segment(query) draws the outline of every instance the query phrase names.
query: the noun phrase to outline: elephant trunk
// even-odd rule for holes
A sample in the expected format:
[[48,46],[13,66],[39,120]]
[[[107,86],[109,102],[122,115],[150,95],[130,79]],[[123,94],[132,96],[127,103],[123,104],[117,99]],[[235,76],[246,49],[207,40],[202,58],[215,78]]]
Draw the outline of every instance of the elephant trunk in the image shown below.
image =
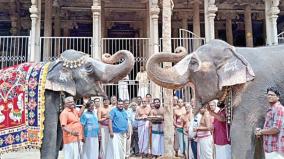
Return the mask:
[[187,84],[189,80],[187,75],[183,74],[182,75],[177,72],[179,66],[176,65],[172,67],[166,68],[161,68],[161,63],[166,62],[172,62],[176,63],[181,61],[187,54],[187,53],[186,49],[182,47],[178,47],[175,51],[175,53],[158,53],[153,55],[148,61],[146,65],[146,67],[147,73],[149,78],[157,84],[163,87],[170,89],[175,89],[180,88]]
[[[132,69],[134,65],[134,57],[131,52],[130,52],[126,50],[120,50],[113,55],[109,57],[112,60],[104,60],[104,58],[103,57],[104,66],[104,70],[103,74],[99,77],[101,82],[106,83],[113,83],[118,81],[127,76]],[[120,64],[115,65],[112,63],[118,63]],[[121,63],[119,63],[120,61]]]

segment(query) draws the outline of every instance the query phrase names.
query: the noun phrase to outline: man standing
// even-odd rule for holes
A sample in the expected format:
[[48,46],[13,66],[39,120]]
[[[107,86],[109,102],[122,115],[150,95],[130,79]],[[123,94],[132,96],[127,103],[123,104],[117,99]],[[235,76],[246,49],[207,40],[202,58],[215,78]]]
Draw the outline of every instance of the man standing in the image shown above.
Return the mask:
[[265,154],[265,158],[268,159],[283,159],[284,157],[284,140],[283,142],[284,136],[284,109],[283,105],[279,102],[280,94],[280,93],[276,87],[271,87],[267,89],[267,99],[270,105],[267,111],[267,112],[263,129],[257,128],[256,132],[256,136],[258,137],[263,136],[263,143]]
[[98,159],[99,153],[99,143],[98,139],[99,133],[99,125],[98,121],[97,116],[94,112],[94,105],[95,107],[94,101],[91,100],[86,103],[86,105],[87,111],[84,112],[80,119],[82,126],[83,124],[84,130],[84,140],[85,142],[83,146],[83,159]]
[[140,155],[141,153],[143,157],[146,157],[148,153],[149,143],[149,122],[147,119],[148,115],[149,115],[151,110],[150,106],[147,105],[147,102],[145,98],[142,101],[142,106],[140,106],[137,110],[136,118],[138,121],[138,127],[139,145],[139,149]]
[[110,108],[109,104],[110,102],[108,97],[104,97],[103,102],[103,107],[99,108],[98,114],[98,118],[100,125],[101,139],[100,156],[101,157],[104,159],[105,159],[107,145],[109,140],[109,130],[108,126],[109,122],[109,113],[111,108]]
[[111,110],[109,114],[110,115],[109,124],[109,128],[110,140],[108,144],[107,150],[106,159],[125,159],[126,155],[126,141],[128,137],[129,139],[128,128],[128,120],[126,111],[123,108],[123,101],[119,100],[116,107]]
[[150,115],[155,118],[157,119],[153,120],[151,126],[152,124],[152,146],[151,150],[153,156],[154,155],[156,157],[160,156],[164,154],[164,129],[163,125],[164,113],[164,109],[160,107],[160,100],[157,98],[155,98],[153,102],[154,102],[155,105],[153,110],[152,108]]
[[[81,142],[83,138],[83,134],[82,130],[83,130],[82,126],[80,122],[80,117],[85,108],[84,104],[80,110],[80,112],[75,109],[75,105],[74,98],[70,96],[71,97],[66,97],[64,100],[64,105],[65,107],[63,111],[61,112],[60,117],[60,121],[63,132],[64,153],[64,158],[67,159],[78,159],[80,158],[81,148],[82,143]],[[86,101],[85,99],[84,102]]]
[[136,78],[135,80],[138,81],[139,85],[139,88],[137,96],[142,96],[140,97],[144,98],[148,92],[149,80],[147,76],[147,71],[146,73],[145,68],[146,67],[142,66],[141,65],[140,72],[137,73]]
[[208,109],[210,113],[214,118],[213,125],[213,136],[215,147],[216,152],[215,154],[215,158],[230,159],[231,159],[231,149],[230,140],[228,137],[228,131],[229,133],[227,122],[226,124],[226,119],[225,104],[223,103],[219,104],[219,106],[218,106],[220,109],[217,113],[214,111],[216,107],[217,104],[215,100],[211,101],[210,100],[209,105],[210,109]]
[[[132,111],[130,107],[129,109],[129,100],[124,100],[124,108],[127,114],[128,122],[128,128],[129,136],[133,135],[132,134]],[[130,157],[131,143],[131,138],[130,136],[127,140],[126,145],[126,158],[129,158]]]

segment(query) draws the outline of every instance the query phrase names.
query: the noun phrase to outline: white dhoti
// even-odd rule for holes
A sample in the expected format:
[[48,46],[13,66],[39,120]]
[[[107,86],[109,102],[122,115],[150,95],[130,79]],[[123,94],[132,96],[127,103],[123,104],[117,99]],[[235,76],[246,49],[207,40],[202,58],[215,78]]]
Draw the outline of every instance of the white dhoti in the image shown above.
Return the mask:
[[216,153],[215,159],[220,159],[218,158],[223,159],[231,159],[231,145],[228,144],[224,145],[216,145],[215,143],[215,147]]
[[128,83],[124,81],[119,81],[118,84],[119,98],[122,100],[129,100],[128,84]]
[[114,133],[114,134],[113,138],[110,138],[107,148],[106,159],[125,159],[126,155],[126,140],[127,138],[125,133]]
[[139,140],[138,143],[139,147],[139,151],[140,153],[144,153],[146,154],[148,153],[149,137],[149,121],[140,120],[139,122],[138,120],[138,136]]
[[152,124],[152,152],[153,155],[157,155],[159,156],[164,154],[164,137],[163,128],[163,124]]
[[83,146],[83,154],[82,158],[85,159],[98,159],[99,155],[99,146],[98,137],[86,137],[85,140],[85,142]]
[[194,157],[191,146],[191,141],[188,136],[184,134],[184,136],[185,148],[184,146],[185,150],[186,159],[194,159]]
[[146,95],[146,94],[150,93],[148,91],[148,84],[146,83],[139,83],[139,87],[137,96],[141,96],[143,99]]
[[271,152],[269,153],[265,152],[265,159],[284,159],[284,153],[276,152]]
[[197,143],[197,158],[200,159],[213,159],[213,139],[212,135],[208,135],[210,136],[200,137],[198,138]]
[[101,125],[101,142],[100,153],[100,157],[103,159],[105,159],[106,151],[108,143],[110,137],[109,133],[109,129],[108,126]]
[[71,142],[73,143],[66,144],[65,143],[63,147],[64,153],[64,159],[79,159],[81,158],[80,154],[81,155],[79,151],[79,145],[81,150],[82,150],[82,143],[81,141],[78,145],[78,142]]
[[130,156],[131,144],[132,129],[132,126],[130,122],[128,125],[129,131],[128,129],[129,135],[129,137],[126,142],[126,157],[129,157]]

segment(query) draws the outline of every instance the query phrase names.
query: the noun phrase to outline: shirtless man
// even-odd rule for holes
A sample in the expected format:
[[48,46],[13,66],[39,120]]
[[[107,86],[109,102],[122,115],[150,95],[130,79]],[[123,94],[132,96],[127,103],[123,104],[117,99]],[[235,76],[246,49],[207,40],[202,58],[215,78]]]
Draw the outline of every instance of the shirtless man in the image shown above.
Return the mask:
[[154,116],[160,119],[159,121],[153,121],[151,122],[152,134],[151,133],[152,141],[153,141],[151,147],[152,156],[153,155],[157,158],[158,156],[162,156],[164,153],[164,133],[163,128],[164,130],[163,123],[164,115],[164,111],[163,107],[160,106],[160,100],[157,98],[156,97],[153,101],[154,105],[154,109],[151,110],[150,115],[154,117]]
[[137,110],[136,118],[138,121],[138,129],[139,143],[138,141],[139,146],[139,150],[140,154],[145,157],[148,153],[149,137],[149,121],[146,120],[148,116],[149,115],[151,110],[150,106],[147,105],[147,102],[145,98],[142,100],[142,104]]
[[175,134],[175,141],[174,148],[176,153],[176,157],[178,157],[179,154],[183,156],[184,152],[184,144],[183,127],[183,122],[182,117],[185,113],[186,115],[186,109],[185,111],[183,100],[181,99],[179,99],[177,103],[177,107],[175,108],[173,112],[174,116],[174,120]]
[[182,117],[183,125],[184,138],[185,146],[185,155],[186,157],[184,158],[190,159],[194,158],[191,147],[191,142],[189,142],[189,138],[188,133],[190,122],[192,122],[193,118],[192,108],[190,104],[191,103],[186,103],[185,105],[186,115],[185,113]]
[[99,108],[98,113],[98,119],[100,124],[101,134],[101,141],[100,156],[104,159],[106,155],[106,150],[109,139],[109,130],[108,126],[109,118],[109,113],[111,109],[110,104],[109,98],[107,97],[106,96],[103,100],[103,107]]
[[193,130],[197,132],[198,143],[197,141],[197,150],[198,154],[197,155],[199,159],[213,159],[213,138],[211,134],[212,126],[211,116],[210,115],[207,109],[207,106],[203,106],[199,111],[202,116],[200,120],[200,123],[198,127]]
[[113,108],[117,106],[117,98],[114,94],[112,97],[111,95],[111,102],[110,100],[111,104],[112,109]]

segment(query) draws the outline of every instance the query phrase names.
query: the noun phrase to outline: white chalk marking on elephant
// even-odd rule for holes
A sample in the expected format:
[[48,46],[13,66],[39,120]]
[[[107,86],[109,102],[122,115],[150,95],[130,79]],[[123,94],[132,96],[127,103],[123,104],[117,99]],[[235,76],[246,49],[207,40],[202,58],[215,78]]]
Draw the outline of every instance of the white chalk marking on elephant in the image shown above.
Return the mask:
[[233,62],[226,63],[224,67],[224,71],[226,72],[230,71],[234,71],[237,70],[238,66],[237,65],[238,60],[234,60]]
[[191,57],[192,56],[188,55],[175,65],[174,68],[175,72],[176,72],[180,75],[184,75],[188,69],[188,66],[190,62],[191,58]]
[[60,81],[67,82],[68,75],[67,74],[60,71],[59,79]]

